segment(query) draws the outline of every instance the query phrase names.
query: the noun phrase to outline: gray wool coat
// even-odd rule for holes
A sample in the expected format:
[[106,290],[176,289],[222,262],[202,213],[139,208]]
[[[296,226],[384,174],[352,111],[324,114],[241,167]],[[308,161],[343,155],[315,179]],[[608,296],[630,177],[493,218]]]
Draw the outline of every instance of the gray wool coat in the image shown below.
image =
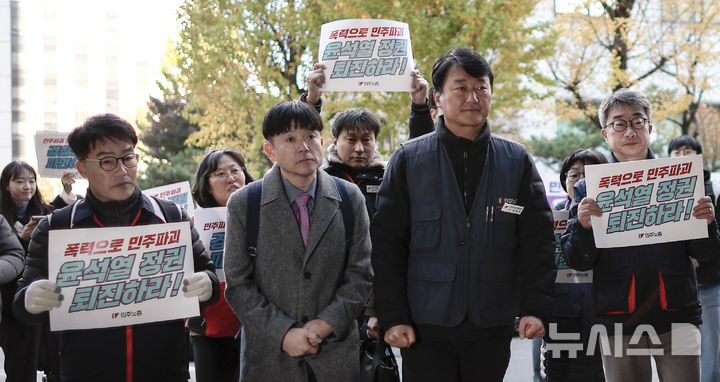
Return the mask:
[[[317,171],[317,185],[307,249],[303,244],[296,219],[283,187],[279,168],[276,164],[263,179],[257,248],[257,253],[254,262],[248,254],[245,234],[247,198],[247,189],[241,189],[232,195],[228,203],[225,248],[226,299],[243,324],[243,340],[241,378],[244,382],[289,381],[307,381],[306,364],[310,366],[319,382],[355,381],[359,370],[359,353],[358,332],[355,319],[361,311],[370,287],[372,275],[370,260],[371,245],[368,227],[369,223],[363,196],[355,184],[345,182],[351,200],[354,219],[354,232],[351,244],[346,254],[345,232],[339,192],[331,177],[321,170]],[[321,318],[329,324],[333,332],[320,347],[318,354],[294,358],[282,351],[282,341],[287,331],[315,318]]]

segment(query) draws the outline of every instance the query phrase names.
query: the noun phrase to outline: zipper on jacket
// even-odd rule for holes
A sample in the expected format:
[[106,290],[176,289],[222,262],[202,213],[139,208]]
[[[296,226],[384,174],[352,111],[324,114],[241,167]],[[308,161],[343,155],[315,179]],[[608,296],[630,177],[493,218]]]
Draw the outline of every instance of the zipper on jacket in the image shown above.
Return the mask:
[[466,210],[466,214],[469,215],[468,201],[467,194],[468,185],[467,181],[468,167],[467,165],[468,153],[466,149],[464,152],[463,150],[463,167],[464,171],[463,176],[463,195],[464,205]]
[[133,349],[132,326],[126,326],[126,382],[133,382]]

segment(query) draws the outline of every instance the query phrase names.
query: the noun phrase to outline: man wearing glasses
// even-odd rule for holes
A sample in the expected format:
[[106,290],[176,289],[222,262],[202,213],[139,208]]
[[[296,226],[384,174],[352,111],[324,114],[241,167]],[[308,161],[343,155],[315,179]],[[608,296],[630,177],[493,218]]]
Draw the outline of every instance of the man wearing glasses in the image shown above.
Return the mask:
[[[652,347],[658,374],[663,381],[699,381],[700,368],[698,355],[678,355],[672,353],[672,324],[700,324],[701,311],[697,295],[695,275],[691,259],[709,260],[720,240],[711,199],[706,196],[698,199],[693,211],[693,217],[707,221],[709,238],[629,247],[595,248],[590,216],[602,216],[601,211],[595,200],[587,197],[585,180],[580,180],[574,187],[574,199],[567,231],[562,238],[564,255],[569,266],[580,271],[592,269],[594,274],[595,323],[605,325],[611,349],[601,347],[603,364],[607,381],[650,382],[652,375],[650,356],[646,350],[643,355],[628,354],[628,347],[643,351]],[[649,148],[649,140],[653,127],[651,123],[651,105],[644,95],[634,90],[620,89],[605,99],[599,109],[599,119],[603,127],[601,132],[611,150],[610,162],[624,162],[656,158]],[[634,338],[632,334],[643,330],[647,333],[649,326],[657,333],[661,343],[651,343],[647,334]],[[622,343],[622,354],[617,353],[617,343]],[[618,333],[616,327],[623,328]]]
[[[60,306],[63,296],[60,289],[54,281],[48,279],[48,232],[52,229],[112,227],[156,224],[190,220],[184,210],[172,203],[143,195],[136,185],[138,156],[135,152],[137,136],[132,126],[126,121],[114,115],[107,114],[92,117],[71,132],[68,138],[70,147],[79,159],[76,166],[80,174],[88,180],[89,186],[86,198],[53,213],[50,218],[43,219],[33,233],[25,268],[19,281],[13,308],[16,317],[29,325],[49,319],[47,311]],[[85,381],[97,380],[112,381],[186,381],[189,377],[184,320],[174,320],[122,327],[60,332],[62,380]],[[201,307],[218,300],[219,286],[213,264],[206,252],[196,230],[192,228],[193,253],[195,273],[185,277],[183,291],[186,297],[198,296]]]

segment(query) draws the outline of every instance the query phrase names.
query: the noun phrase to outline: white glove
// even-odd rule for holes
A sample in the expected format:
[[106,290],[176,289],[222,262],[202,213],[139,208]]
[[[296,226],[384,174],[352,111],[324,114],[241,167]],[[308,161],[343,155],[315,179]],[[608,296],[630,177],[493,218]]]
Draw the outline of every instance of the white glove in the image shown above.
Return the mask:
[[36,280],[29,285],[26,291],[24,303],[27,311],[32,314],[38,314],[52,309],[60,307],[63,296],[60,292],[61,290],[56,283],[49,280]]
[[207,273],[205,272],[197,272],[183,279],[183,293],[186,298],[197,296],[200,303],[206,301],[212,296],[212,283]]

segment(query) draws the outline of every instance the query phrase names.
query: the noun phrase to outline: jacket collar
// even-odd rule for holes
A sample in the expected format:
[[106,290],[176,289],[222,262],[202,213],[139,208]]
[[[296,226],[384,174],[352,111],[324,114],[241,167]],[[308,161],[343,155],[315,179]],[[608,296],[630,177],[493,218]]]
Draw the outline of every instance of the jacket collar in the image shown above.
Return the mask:
[[[120,208],[124,205],[131,207],[134,205],[139,205],[139,208],[155,216],[155,210],[148,196],[142,193],[137,185],[136,188],[131,197],[123,201],[103,203],[97,200],[92,193],[90,189],[88,189],[86,197],[77,201],[77,205],[74,217],[75,222],[83,220],[90,217],[97,212],[96,209],[108,209],[106,210]],[[133,211],[137,211],[137,208],[132,208]],[[130,202],[135,198],[135,203]]]
[[444,116],[439,116],[437,124],[437,133],[440,140],[444,145],[452,147],[471,148],[487,145],[491,135],[491,131],[489,121],[486,121],[482,129],[478,135],[473,141],[462,137],[459,137],[452,133],[445,125],[444,120]]
[[[263,205],[283,197],[287,201],[287,196],[282,182],[280,169],[278,165],[274,164],[270,171],[263,177],[263,190],[261,200]],[[331,176],[318,168],[317,172],[315,196],[316,201],[323,197],[340,201],[340,195],[333,183]]]
[[[645,159],[655,159],[656,157],[656,156],[653,151],[649,148],[648,149],[647,158]],[[611,151],[609,163],[615,163],[619,162],[612,151]]]
[[327,162],[333,166],[333,167],[337,167],[347,172],[352,173],[360,172],[377,169],[384,169],[385,163],[383,158],[381,154],[376,150],[373,154],[373,156],[369,164],[364,168],[360,169],[356,169],[351,167],[346,164],[339,158],[337,150],[335,144],[331,144],[328,148],[327,153]]

